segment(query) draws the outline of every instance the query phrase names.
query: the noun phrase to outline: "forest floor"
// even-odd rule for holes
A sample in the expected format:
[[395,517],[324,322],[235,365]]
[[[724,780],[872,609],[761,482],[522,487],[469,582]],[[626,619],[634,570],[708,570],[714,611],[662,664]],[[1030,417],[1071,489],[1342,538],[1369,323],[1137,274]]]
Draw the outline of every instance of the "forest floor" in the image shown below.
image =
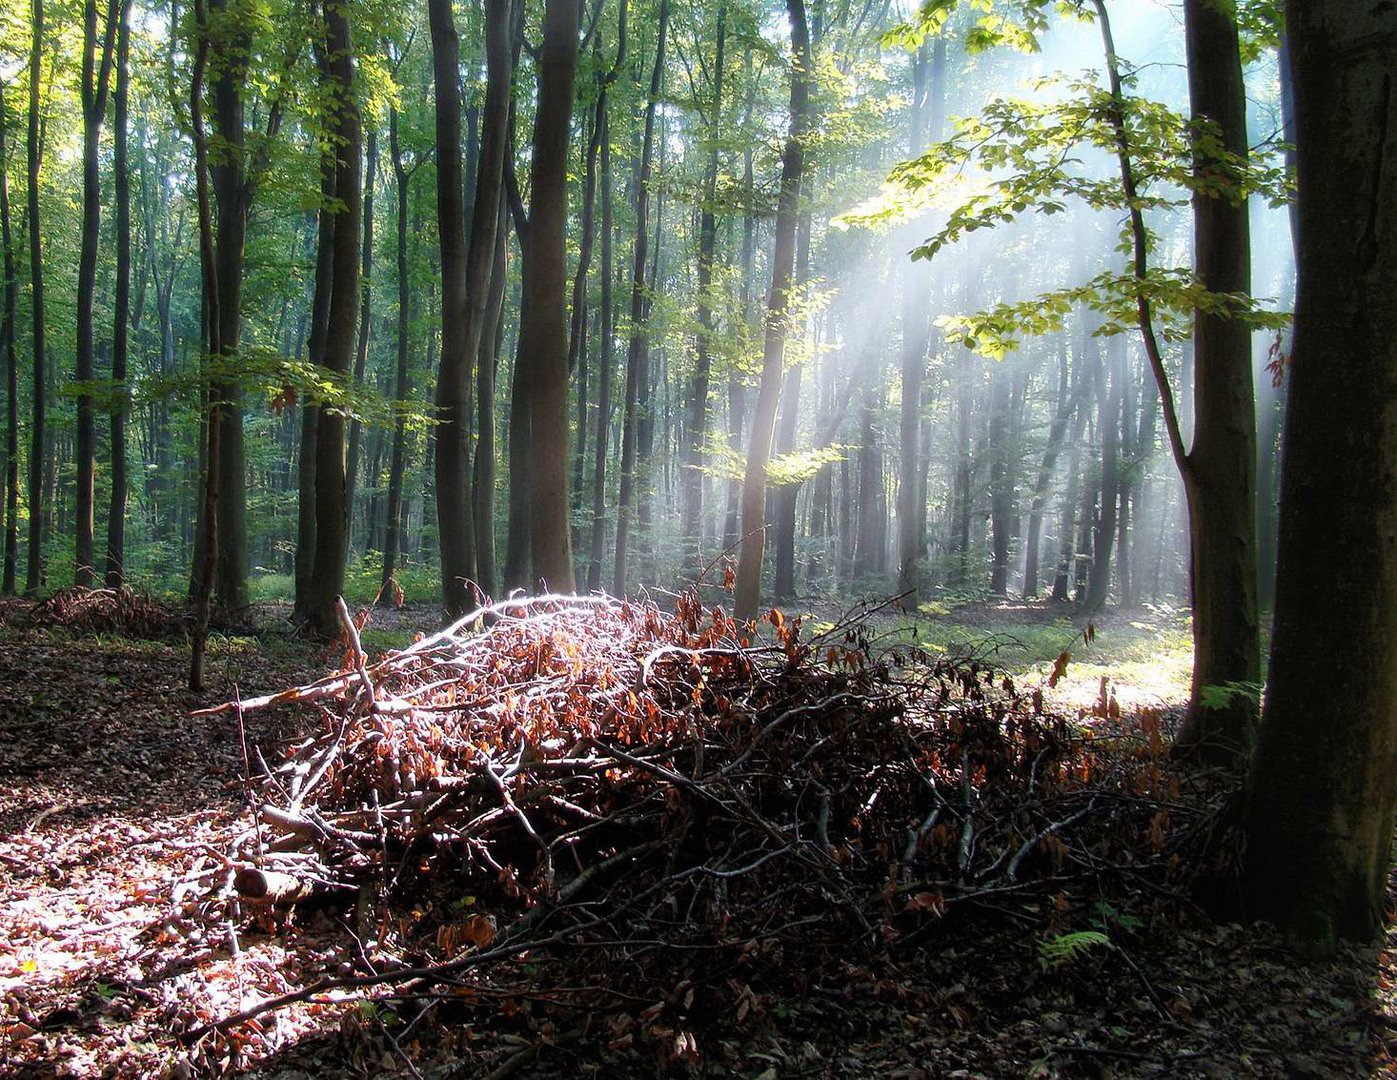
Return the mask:
[[[189,884],[224,859],[226,833],[243,810],[243,746],[272,750],[296,730],[297,719],[278,711],[193,719],[190,710],[232,697],[282,689],[325,670],[328,660],[276,634],[215,639],[209,691],[198,696],[185,689],[185,646],[8,624],[0,614],[0,1076],[192,1077],[216,1067],[286,1080],[322,1076],[627,1076],[858,1077],[1397,1077],[1397,927],[1380,948],[1347,948],[1334,962],[1300,965],[1267,928],[1211,924],[1183,897],[1119,896],[1102,910],[1115,944],[1052,969],[1040,962],[1044,913],[1029,901],[958,908],[911,948],[821,972],[744,975],[740,1005],[698,1016],[678,972],[671,997],[630,1003],[512,991],[455,1015],[354,998],[304,1004],[250,1021],[210,1062],[181,1040],[191,1028],[329,973],[350,973],[357,963],[349,918],[330,909],[260,927],[210,921],[206,896]],[[1176,710],[1186,689],[1189,656],[1185,613],[1166,609],[1113,614],[1099,621],[1090,647],[1068,611],[1023,604],[958,608],[918,624],[918,638],[931,648],[996,654],[1003,671],[1044,673],[1065,648],[1074,653],[1067,677],[1053,691],[1052,707],[1080,712],[1114,698],[1124,714],[1141,705]],[[395,647],[434,622],[424,610],[376,614],[366,644]],[[636,1017],[664,1017],[699,1034],[677,1052],[631,1032]],[[886,613],[874,624],[878,633],[907,633],[906,624]]]

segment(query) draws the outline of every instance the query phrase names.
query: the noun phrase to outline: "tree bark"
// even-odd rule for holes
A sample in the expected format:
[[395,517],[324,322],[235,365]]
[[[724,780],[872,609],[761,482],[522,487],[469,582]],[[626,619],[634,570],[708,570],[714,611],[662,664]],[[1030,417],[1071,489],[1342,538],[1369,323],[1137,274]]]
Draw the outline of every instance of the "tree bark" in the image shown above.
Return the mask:
[[550,591],[571,592],[574,587],[568,508],[567,327],[565,307],[568,148],[578,48],[578,0],[546,0],[540,61],[539,94],[533,141],[528,228],[523,240],[522,289],[517,363],[527,375],[530,388],[528,461],[511,458],[512,478],[528,468],[532,495],[529,522],[530,587],[542,582]]
[[1309,952],[1331,953],[1337,937],[1370,940],[1381,931],[1397,793],[1397,421],[1397,308],[1391,288],[1397,273],[1397,120],[1394,109],[1397,56],[1391,45],[1392,15],[1384,9],[1335,0],[1292,1],[1288,5],[1297,113],[1299,282],[1283,462],[1277,592],[1266,704],[1248,784],[1244,885],[1250,915],[1275,921]]
[[[17,315],[17,286],[8,185],[8,146],[4,124],[0,124],[0,245],[3,249],[3,330],[2,334],[7,388],[3,571],[0,575],[0,595],[13,596],[17,585],[18,537],[19,453],[19,388],[16,340],[18,333]],[[4,113],[3,92],[0,88],[0,116]]]
[[121,0],[117,33],[114,112],[114,151],[113,166],[116,201],[116,291],[113,320],[110,425],[111,487],[107,524],[105,580],[109,587],[119,587],[125,580],[125,523],[129,491],[127,471],[126,429],[129,395],[126,383],[131,304],[131,202],[127,140],[129,87],[129,0]]
[[44,498],[44,465],[48,448],[46,428],[46,387],[47,365],[45,331],[45,309],[39,181],[42,162],[40,80],[44,33],[44,0],[31,0],[31,48],[29,62],[29,87],[26,176],[30,263],[32,338],[31,359],[33,375],[32,413],[30,432],[28,545],[25,592],[31,595],[38,595],[44,584],[43,550],[47,504]]
[[597,356],[598,378],[598,397],[593,474],[593,494],[589,561],[587,585],[590,592],[601,588],[606,530],[605,526],[607,442],[611,424],[613,371],[612,362],[615,314],[613,288],[615,268],[612,246],[614,227],[614,207],[608,105],[609,87],[618,75],[626,54],[628,0],[621,0],[618,21],[617,56],[599,97],[596,118],[600,148],[600,195],[602,215],[601,253],[601,323]]
[[75,439],[76,473],[76,519],[74,583],[91,587],[95,575],[94,526],[95,424],[92,387],[95,381],[94,299],[101,215],[100,144],[114,52],[118,0],[109,3],[99,59],[97,0],[85,0],[81,84],[83,123],[82,179],[82,211],[76,304],[75,378],[77,382]]
[[813,70],[809,31],[804,0],[786,0],[792,36],[792,64],[789,117],[790,127],[784,150],[776,219],[771,285],[768,297],[762,365],[757,400],[751,426],[741,502],[741,540],[733,609],[740,620],[754,618],[760,603],[762,562],[766,524],[766,468],[769,461],[782,376],[785,340],[789,327],[789,308],[801,184],[804,165],[804,139],[809,128],[809,100]]
[[[1252,380],[1251,333],[1245,321],[1197,311],[1195,318],[1195,432],[1184,482],[1189,503],[1195,655],[1189,714],[1176,745],[1180,751],[1223,764],[1244,760],[1254,737],[1260,667],[1256,520],[1256,421]],[[1194,118],[1215,124],[1223,148],[1244,162],[1247,156],[1246,105],[1234,11],[1214,0],[1185,0],[1185,20],[1191,107]],[[1209,292],[1244,295],[1250,293],[1250,237],[1246,200],[1197,190],[1193,197],[1196,275]],[[1209,142],[1195,142],[1194,175],[1213,182],[1229,180],[1230,169],[1208,150]]]
[[[374,188],[378,164],[377,129],[371,126],[365,142],[365,165],[363,182],[359,325],[352,386],[358,391],[363,387],[371,336],[372,291],[371,287],[374,221]],[[361,423],[357,414],[350,423],[346,471],[346,507],[349,536],[353,536],[355,494],[362,438]],[[373,523],[371,516],[368,530],[372,533]]]
[[472,477],[477,547],[478,582],[487,595],[492,595],[497,581],[495,530],[496,379],[500,354],[503,306],[508,276],[508,208],[501,202],[498,209],[495,236],[495,248],[484,324],[477,356],[477,379],[478,439]]
[[[362,198],[360,171],[362,152],[360,118],[354,95],[354,60],[347,6],[330,0],[322,8],[324,42],[320,65],[329,110],[328,125],[335,161],[336,216],[323,365],[340,376],[350,375],[356,340],[360,261],[359,247]],[[346,504],[345,413],[342,406],[320,405],[316,439],[315,511],[316,521],[315,557],[307,590],[308,629],[319,638],[332,638],[338,631],[337,599],[343,591],[347,554],[348,509]]]
[[713,275],[717,235],[716,220],[717,184],[723,116],[723,90],[727,21],[726,2],[720,4],[717,15],[715,55],[712,72],[712,95],[708,104],[707,137],[710,142],[703,180],[699,225],[699,243],[696,274],[696,330],[695,366],[690,385],[686,451],[681,482],[682,494],[681,530],[685,577],[696,576],[705,563],[702,540],[704,478],[702,472],[702,450],[708,427],[708,400],[712,364],[711,345],[718,332],[714,318]]
[[[411,306],[408,270],[407,223],[410,172],[403,165],[398,126],[398,112],[395,104],[390,109],[390,153],[395,182],[396,212],[396,265],[397,287],[396,366],[393,395],[395,402],[405,403],[411,392],[409,337]],[[402,536],[403,485],[406,462],[406,420],[400,411],[395,420],[391,452],[384,551],[382,584],[386,586],[396,571]]]
[[[245,94],[252,34],[245,16],[229,7],[229,0],[211,0],[216,17],[216,51],[219,59],[213,89],[215,135],[223,149],[210,169],[217,210],[216,254],[219,317],[222,321],[218,367],[226,368],[236,356],[240,343],[242,294],[248,209],[252,197],[246,164]],[[248,604],[247,573],[246,463],[241,393],[237,380],[220,371],[212,389],[220,401],[221,426],[218,507],[219,548],[215,574],[215,593],[224,611],[239,610]]]
[[656,109],[662,84],[670,0],[660,0],[656,50],[647,99],[642,150],[636,182],[636,226],[631,284],[630,327],[626,370],[619,494],[612,594],[620,598],[626,595],[629,552],[629,535],[635,495],[642,389],[647,377],[645,358],[648,347],[646,328],[646,265],[649,227],[648,215],[655,136]]

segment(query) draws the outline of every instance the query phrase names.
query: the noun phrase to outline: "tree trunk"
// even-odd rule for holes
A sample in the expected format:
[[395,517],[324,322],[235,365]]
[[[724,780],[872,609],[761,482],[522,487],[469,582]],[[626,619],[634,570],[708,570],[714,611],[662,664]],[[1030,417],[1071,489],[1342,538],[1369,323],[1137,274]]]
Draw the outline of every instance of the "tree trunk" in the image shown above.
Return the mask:
[[790,130],[784,149],[776,219],[771,285],[768,300],[760,383],[751,426],[741,502],[741,540],[734,603],[735,615],[740,619],[754,618],[760,603],[762,562],[766,523],[766,468],[770,455],[782,374],[785,341],[790,321],[790,294],[794,265],[799,202],[804,164],[804,139],[809,129],[810,84],[813,77],[810,40],[804,0],[786,0],[791,29],[793,61],[790,96]]
[[97,0],[85,0],[81,84],[83,123],[82,181],[82,210],[76,303],[76,333],[75,378],[77,382],[75,439],[76,445],[76,516],[74,580],[77,585],[92,586],[95,572],[94,528],[95,424],[92,389],[95,379],[94,299],[101,214],[100,155],[101,128],[105,117],[117,16],[117,0],[112,1],[107,13],[100,58],[97,53],[98,15]]
[[1085,614],[1097,614],[1105,605],[1111,580],[1112,553],[1117,531],[1118,511],[1122,489],[1120,470],[1123,384],[1125,377],[1125,359],[1123,343],[1119,337],[1112,337],[1108,345],[1105,368],[1101,370],[1100,383],[1105,399],[1099,403],[1099,428],[1102,446],[1099,508],[1092,539],[1093,558],[1089,574],[1088,588],[1083,606]]
[[991,539],[991,568],[990,593],[996,596],[1007,596],[1010,530],[1013,505],[1013,483],[1010,459],[1010,374],[1002,363],[995,372],[990,410],[988,443],[990,472],[989,487]]
[[31,13],[32,33],[29,63],[29,87],[26,176],[31,285],[32,344],[31,357],[33,376],[32,415],[30,431],[28,548],[25,592],[31,595],[37,595],[43,587],[43,549],[47,504],[44,498],[44,467],[48,446],[46,431],[46,383],[45,312],[39,184],[42,161],[40,91],[42,54],[44,42],[44,0],[32,0]]
[[[362,390],[371,336],[371,286],[374,220],[374,187],[378,163],[377,127],[370,127],[365,144],[365,168],[363,182],[359,325],[352,386],[357,390]],[[357,414],[350,423],[346,471],[346,508],[349,534],[353,536],[354,503],[362,438],[361,423]],[[370,518],[370,532],[374,525]]]
[[121,0],[117,34],[114,113],[114,149],[113,168],[116,198],[116,287],[112,347],[112,398],[110,412],[111,491],[108,513],[105,582],[110,587],[118,587],[125,581],[125,526],[129,489],[127,471],[126,424],[129,396],[126,384],[131,302],[131,202],[127,140],[129,85],[129,0]]
[[[295,610],[297,622],[305,626],[310,618],[310,585],[315,559],[317,527],[316,492],[316,470],[320,404],[308,399],[301,411],[301,430],[298,471],[298,525],[295,561]],[[322,151],[320,163],[321,197],[317,218],[317,248],[308,349],[310,362],[318,366],[324,366],[330,300],[332,293],[337,216],[334,212],[336,173],[334,154]]]
[[1248,782],[1244,889],[1250,914],[1274,921],[1310,952],[1333,953],[1336,936],[1370,941],[1382,928],[1397,790],[1397,359],[1397,309],[1391,288],[1397,271],[1397,129],[1393,121],[1393,85],[1397,80],[1397,55],[1390,45],[1391,14],[1383,9],[1319,0],[1288,5],[1297,109],[1299,281],[1283,462],[1277,591],[1266,707]]
[[648,215],[655,133],[656,110],[662,83],[669,12],[669,0],[660,0],[657,42],[647,101],[641,158],[636,183],[636,227],[631,285],[630,328],[626,370],[619,494],[612,594],[620,598],[626,595],[630,523],[635,495],[642,388],[648,376],[645,360],[648,344],[645,325],[646,301],[646,264],[649,226]]
[[495,234],[495,245],[485,320],[477,356],[477,381],[478,439],[472,480],[477,548],[478,582],[487,595],[492,594],[497,580],[495,530],[496,377],[500,352],[503,305],[508,276],[508,208],[501,202],[498,210]]
[[[322,10],[325,37],[320,67],[330,113],[327,124],[335,157],[336,216],[323,366],[345,377],[350,374],[355,347],[359,299],[360,239],[362,192],[360,172],[362,153],[360,118],[354,96],[354,64],[347,6],[327,2]],[[317,425],[315,467],[316,552],[307,591],[308,628],[316,637],[332,638],[338,630],[337,599],[343,591],[347,554],[347,520],[345,458],[345,417],[343,409],[321,406]]]
[[[203,309],[201,368],[206,372],[213,361],[222,354],[219,273],[211,200],[207,138],[203,118],[203,85],[210,45],[209,18],[205,0],[195,0],[194,32],[197,39],[191,76],[190,117],[194,146],[197,210]],[[219,540],[218,525],[223,404],[212,390],[212,381],[205,379],[208,392],[204,420],[206,439],[203,448],[204,463],[200,523],[201,543],[196,551],[198,565],[192,574],[194,617],[188,687],[196,693],[204,688],[204,660],[209,626]]]
[[1032,492],[1026,541],[1024,593],[1025,598],[1035,598],[1040,590],[1038,583],[1042,521],[1046,510],[1048,489],[1061,451],[1072,415],[1080,407],[1084,388],[1088,382],[1079,369],[1070,393],[1067,389],[1068,381],[1067,351],[1064,343],[1062,362],[1062,372],[1058,406],[1049,431],[1048,440]]
[[[229,7],[229,0],[212,0],[217,51],[222,59],[213,87],[215,136],[223,149],[210,169],[217,209],[218,312],[222,323],[220,330],[220,367],[226,367],[237,355],[240,340],[242,291],[250,191],[245,158],[244,94],[252,43],[249,22],[240,10]],[[211,388],[219,400],[221,421],[218,508],[219,545],[214,587],[220,605],[227,612],[247,607],[247,572],[246,463],[240,386],[224,373]]]
[[436,175],[437,218],[441,265],[441,361],[436,388],[435,489],[445,609],[453,617],[463,613],[472,605],[471,585],[476,575],[468,481],[469,461],[469,418],[466,405],[472,358],[465,333],[468,307],[466,221],[464,203],[459,42],[451,0],[430,0],[428,5],[435,87]]
[[[903,292],[898,483],[897,491],[899,607],[912,613],[917,610],[921,585],[921,557],[925,527],[925,496],[920,483],[922,470],[919,462],[922,396],[929,336],[928,305],[931,284],[929,263],[917,260],[903,270]],[[909,156],[915,158],[923,152],[924,116],[930,94],[944,92],[945,40],[939,36],[924,43],[913,59],[913,98],[909,115]],[[932,67],[941,73],[938,81],[932,74]],[[933,130],[932,139],[940,138],[940,131]]]
[[[16,313],[17,287],[8,186],[8,147],[4,125],[0,123],[0,245],[3,249],[3,346],[7,388],[3,573],[0,577],[0,595],[13,596],[17,585],[19,465],[19,390],[16,340],[18,333]],[[4,113],[3,90],[0,90],[0,116]]]
[[607,90],[624,60],[626,44],[627,1],[622,0],[619,13],[617,57],[608,80],[603,86],[596,111],[600,146],[600,194],[602,214],[601,249],[601,326],[597,353],[598,394],[589,564],[587,582],[588,591],[600,590],[602,581],[605,541],[606,469],[608,436],[611,424],[613,370],[614,306],[613,287],[615,272],[612,244],[614,229],[614,208]]
[[715,55],[711,76],[712,96],[708,103],[707,134],[710,143],[702,184],[702,202],[699,221],[699,243],[696,274],[696,329],[695,365],[689,389],[689,411],[684,466],[681,476],[682,502],[681,534],[683,546],[683,571],[686,578],[696,577],[706,563],[703,548],[703,497],[702,450],[708,427],[708,399],[712,364],[711,347],[718,330],[714,319],[713,274],[717,235],[715,210],[722,124],[723,88],[727,23],[727,8],[725,1],[718,6]]
[[523,244],[521,309],[517,361],[527,374],[530,389],[528,460],[511,459],[511,478],[529,469],[531,497],[529,524],[529,586],[542,582],[550,591],[571,592],[574,587],[568,514],[567,324],[565,308],[568,147],[578,48],[578,0],[546,0],[543,44],[540,59],[539,94],[533,141],[528,227]]
[[[409,337],[411,306],[408,270],[407,225],[410,174],[403,165],[398,128],[398,112],[395,105],[390,108],[390,153],[395,182],[396,212],[396,254],[397,296],[396,365],[393,394],[394,402],[405,403],[411,392]],[[386,586],[395,573],[402,539],[403,482],[406,464],[406,418],[399,412],[395,420],[391,453],[384,548],[382,584]]]
[[[1222,764],[1242,760],[1253,740],[1260,669],[1257,550],[1255,513],[1256,443],[1250,331],[1245,322],[1200,311],[1195,315],[1195,433],[1184,483],[1189,500],[1195,656],[1189,715],[1177,742],[1180,751]],[[1205,118],[1218,127],[1224,150],[1244,161],[1247,155],[1246,104],[1234,14],[1211,0],[1186,0],[1185,14],[1191,108],[1195,118]],[[1213,293],[1248,294],[1250,290],[1250,243],[1247,204],[1198,190],[1193,197],[1196,273],[1202,285]],[[1206,142],[1195,143],[1194,173],[1214,179],[1230,168],[1209,153]]]

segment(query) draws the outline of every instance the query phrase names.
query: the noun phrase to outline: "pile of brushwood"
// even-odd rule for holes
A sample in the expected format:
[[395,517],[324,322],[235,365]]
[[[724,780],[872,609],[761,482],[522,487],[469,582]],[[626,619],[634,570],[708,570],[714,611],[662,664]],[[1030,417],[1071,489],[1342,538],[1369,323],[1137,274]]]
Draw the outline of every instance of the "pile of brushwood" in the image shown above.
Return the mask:
[[0,622],[23,628],[59,628],[78,634],[113,634],[132,639],[159,640],[183,637],[187,632],[188,622],[185,613],[129,587],[96,588],[74,585],[59,590],[38,601],[18,599],[8,600],[0,610]]
[[334,992],[462,1001],[526,984],[626,1008],[672,990],[678,969],[693,971],[686,994],[731,1017],[735,969],[777,964],[799,985],[839,966],[924,943],[963,905],[1005,909],[1025,897],[1063,929],[1073,924],[1067,887],[1126,874],[1160,893],[1174,889],[1216,804],[1184,789],[1164,757],[1159,717],[1055,716],[1044,710],[1043,687],[1023,689],[979,658],[935,656],[906,645],[880,648],[859,614],[810,636],[776,610],[745,626],[686,593],[667,611],[643,602],[556,596],[513,600],[484,607],[442,631],[370,662],[345,609],[342,671],[314,683],[220,708],[243,711],[294,701],[315,712],[314,733],[266,758],[252,747],[247,788],[251,813],[229,852],[223,894],[233,913],[270,913],[277,905],[336,904],[359,926],[355,966],[194,1031],[226,1030],[269,1010]]

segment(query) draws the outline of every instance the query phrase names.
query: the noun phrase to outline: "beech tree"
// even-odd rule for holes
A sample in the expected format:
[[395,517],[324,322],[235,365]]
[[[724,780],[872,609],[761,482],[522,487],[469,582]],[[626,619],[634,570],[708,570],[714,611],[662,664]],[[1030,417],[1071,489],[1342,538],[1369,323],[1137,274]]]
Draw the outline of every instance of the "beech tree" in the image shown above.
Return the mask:
[[[356,341],[360,263],[359,238],[362,192],[360,173],[362,146],[360,116],[355,96],[354,59],[347,5],[340,0],[325,0],[322,8],[323,38],[318,59],[329,109],[327,132],[334,159],[336,214],[331,269],[331,290],[327,312],[323,366],[343,376],[350,372]],[[307,615],[312,632],[325,637],[333,636],[338,624],[336,599],[343,590],[347,556],[346,453],[346,420],[343,408],[322,403],[317,422],[315,474],[316,535],[312,568],[307,587]]]
[[741,501],[741,544],[734,595],[734,612],[739,619],[754,618],[760,605],[762,558],[765,544],[767,465],[770,460],[778,400],[783,376],[782,367],[789,324],[800,192],[805,158],[804,140],[810,126],[810,85],[813,75],[810,35],[804,0],[786,0],[791,32],[791,57],[789,131],[783,152],[780,190],[775,227],[771,282],[768,297],[760,382],[750,430]]
[[1250,914],[1274,921],[1309,952],[1331,954],[1340,938],[1368,941],[1381,929],[1397,798],[1397,543],[1397,309],[1390,285],[1397,279],[1397,126],[1389,122],[1397,63],[1390,12],[1348,0],[1293,0],[1287,7],[1296,102],[1298,291],[1287,405],[1275,608],[1266,702],[1248,781],[1244,890]]

